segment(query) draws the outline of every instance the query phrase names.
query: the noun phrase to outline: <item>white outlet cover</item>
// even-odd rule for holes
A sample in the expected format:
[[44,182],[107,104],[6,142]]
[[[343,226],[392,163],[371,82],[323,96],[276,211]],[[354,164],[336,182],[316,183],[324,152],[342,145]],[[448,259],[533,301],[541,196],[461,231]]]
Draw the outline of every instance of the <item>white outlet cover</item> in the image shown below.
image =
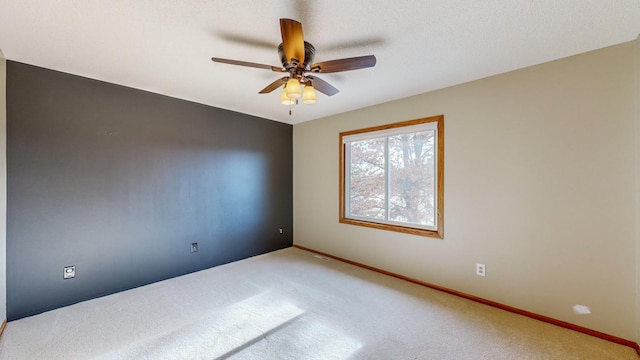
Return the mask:
[[73,266],[68,266],[64,268],[63,273],[63,279],[70,279],[75,277],[75,265]]
[[476,275],[481,276],[486,276],[486,265],[484,264],[476,264]]

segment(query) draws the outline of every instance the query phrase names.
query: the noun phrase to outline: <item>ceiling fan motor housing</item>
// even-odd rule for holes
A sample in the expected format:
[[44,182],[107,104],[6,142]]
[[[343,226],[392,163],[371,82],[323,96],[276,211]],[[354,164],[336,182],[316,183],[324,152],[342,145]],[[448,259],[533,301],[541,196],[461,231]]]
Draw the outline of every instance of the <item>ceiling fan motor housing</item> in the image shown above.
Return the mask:
[[[295,64],[287,58],[285,54],[284,49],[283,43],[280,43],[278,47],[278,53],[282,64],[285,69],[289,70],[293,68],[300,68],[306,71],[310,71],[310,66],[314,63],[315,51],[315,47],[311,44],[305,41],[304,42],[305,54],[305,58],[303,63],[299,65],[299,59],[293,59],[293,62],[297,62]],[[298,62],[295,61],[298,60]]]

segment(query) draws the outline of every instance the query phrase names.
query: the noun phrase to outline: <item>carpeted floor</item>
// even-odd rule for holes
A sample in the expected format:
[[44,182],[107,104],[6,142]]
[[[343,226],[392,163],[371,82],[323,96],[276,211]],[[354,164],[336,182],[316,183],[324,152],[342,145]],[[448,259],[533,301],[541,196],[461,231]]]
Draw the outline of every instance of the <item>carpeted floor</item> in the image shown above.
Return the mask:
[[639,359],[633,349],[487,306],[340,262],[323,258],[299,249],[291,248],[81,303],[9,323],[0,341],[0,360],[45,359],[305,359],[337,360],[356,359],[595,359]]

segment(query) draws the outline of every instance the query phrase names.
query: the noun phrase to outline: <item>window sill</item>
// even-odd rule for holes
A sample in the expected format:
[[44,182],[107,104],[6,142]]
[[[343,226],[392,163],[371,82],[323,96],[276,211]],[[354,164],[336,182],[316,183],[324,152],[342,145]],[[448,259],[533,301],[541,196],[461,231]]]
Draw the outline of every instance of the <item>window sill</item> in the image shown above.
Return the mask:
[[415,235],[435,238],[439,239],[443,239],[443,230],[441,226],[439,230],[429,230],[420,228],[405,226],[401,226],[379,223],[353,219],[341,217],[339,220],[340,223],[367,227],[410,234]]

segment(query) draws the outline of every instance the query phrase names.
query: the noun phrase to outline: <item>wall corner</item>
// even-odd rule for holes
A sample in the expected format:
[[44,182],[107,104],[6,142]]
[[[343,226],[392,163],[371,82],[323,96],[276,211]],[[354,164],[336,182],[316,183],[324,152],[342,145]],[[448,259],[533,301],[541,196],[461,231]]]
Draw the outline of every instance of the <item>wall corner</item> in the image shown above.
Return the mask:
[[635,193],[636,207],[635,226],[636,260],[636,269],[635,273],[636,281],[636,297],[635,301],[636,307],[636,343],[640,344],[640,33],[634,42],[634,71],[635,87],[634,91],[635,113],[635,180],[636,188]]
[[0,336],[4,326],[7,316],[6,309],[6,207],[7,202],[6,181],[7,177],[6,168],[6,118],[7,114],[6,107],[6,60],[0,48]]

